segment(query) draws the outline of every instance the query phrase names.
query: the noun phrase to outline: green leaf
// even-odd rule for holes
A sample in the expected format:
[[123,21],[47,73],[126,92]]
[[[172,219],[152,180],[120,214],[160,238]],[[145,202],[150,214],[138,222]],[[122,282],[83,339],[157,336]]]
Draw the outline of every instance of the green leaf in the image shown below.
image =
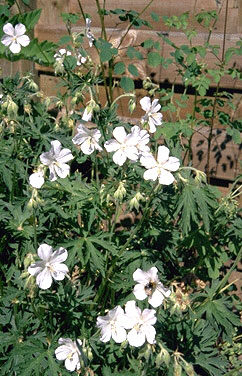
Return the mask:
[[125,76],[121,78],[120,83],[121,88],[126,92],[134,91],[135,87],[134,85],[134,81],[130,78]]
[[118,75],[120,75],[124,73],[126,68],[124,63],[123,62],[119,62],[115,64],[114,69],[114,73]]
[[154,12],[151,12],[150,15],[152,19],[156,22],[159,22],[160,20],[160,18],[158,14]]
[[128,70],[132,75],[137,76],[139,75],[138,69],[133,64],[129,64],[128,66]]
[[148,58],[148,64],[153,67],[157,67],[161,62],[161,57],[159,53],[157,52],[149,52],[147,56]]
[[146,40],[143,42],[142,42],[141,46],[142,44],[142,47],[149,49],[153,47],[154,45],[154,41],[152,39],[148,39]]
[[66,56],[63,63],[64,64],[64,68],[67,70],[71,71],[76,68],[77,63],[77,59],[73,56]]
[[64,22],[67,23],[75,24],[79,20],[79,16],[77,14],[69,13],[61,13],[61,16]]
[[233,140],[236,144],[240,144],[241,142],[241,133],[238,129],[232,128],[226,128],[227,134],[231,136],[232,136]]
[[66,35],[62,37],[61,37],[58,43],[60,46],[71,42],[72,40],[71,36],[67,35]]
[[95,272],[96,268],[101,273],[103,277],[105,276],[104,259],[102,253],[96,248],[94,246],[90,239],[91,238],[85,238],[86,247],[90,254],[90,261],[91,267]]

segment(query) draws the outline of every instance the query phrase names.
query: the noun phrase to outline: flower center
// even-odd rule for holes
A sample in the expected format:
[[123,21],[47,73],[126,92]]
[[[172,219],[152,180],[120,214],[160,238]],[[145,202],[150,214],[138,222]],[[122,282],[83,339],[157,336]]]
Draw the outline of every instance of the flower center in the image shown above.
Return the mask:
[[146,295],[149,296],[151,296],[156,288],[157,287],[157,283],[151,280],[152,281],[148,281],[150,282],[144,287]]
[[54,272],[54,270],[52,266],[48,261],[45,265],[45,266],[50,272]]

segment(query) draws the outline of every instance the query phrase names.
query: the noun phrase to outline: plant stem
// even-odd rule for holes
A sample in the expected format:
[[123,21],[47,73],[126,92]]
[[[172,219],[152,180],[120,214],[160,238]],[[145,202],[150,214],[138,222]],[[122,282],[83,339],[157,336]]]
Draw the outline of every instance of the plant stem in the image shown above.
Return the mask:
[[102,31],[101,32],[101,37],[105,39],[107,42],[107,37],[105,25],[104,20],[104,15],[100,5],[99,0],[96,0],[97,10],[98,8],[99,19],[100,17]]
[[150,1],[140,13],[135,17],[133,21],[128,27],[126,31],[122,37],[119,44],[117,48],[118,48],[118,50],[121,45],[126,36],[133,25],[134,21],[138,20],[136,19],[138,18],[144,13],[153,2],[155,0],[150,0]]
[[[138,231],[139,231],[148,215],[150,211],[150,204],[152,201],[154,196],[158,190],[160,186],[158,183],[157,185],[152,191],[148,200],[145,205],[144,212],[137,226],[134,228],[129,237],[125,243],[121,248],[118,254],[118,258],[120,259],[122,255],[129,245]],[[110,267],[106,274],[106,278],[104,279],[103,280],[101,284],[99,293],[95,296],[94,301],[95,302],[99,301],[98,300],[102,301],[103,296],[106,290],[106,283],[110,278],[115,269],[115,266],[117,266],[117,260],[118,259],[114,258]]]
[[[205,171],[206,171],[208,184],[210,183],[210,164],[211,148],[211,144],[213,136],[214,123],[215,119],[215,113],[217,101],[220,85],[221,77],[217,84],[215,96],[213,104],[211,121],[210,130],[208,137],[208,144],[207,157],[207,161]],[[226,37],[227,22],[228,14],[228,0],[226,0],[225,22],[224,27],[223,41],[222,54],[222,60],[220,68],[222,71],[224,64],[225,47]]]

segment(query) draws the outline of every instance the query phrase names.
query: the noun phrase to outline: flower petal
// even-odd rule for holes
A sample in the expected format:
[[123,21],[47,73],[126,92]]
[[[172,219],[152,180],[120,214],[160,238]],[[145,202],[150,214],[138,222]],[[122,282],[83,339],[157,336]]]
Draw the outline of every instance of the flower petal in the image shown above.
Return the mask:
[[164,169],[162,169],[161,173],[160,171],[159,179],[159,183],[165,185],[169,185],[173,183],[175,179],[173,175],[168,171]]
[[168,161],[163,164],[163,168],[170,171],[176,171],[178,170],[180,166],[180,162],[178,158],[174,157],[169,157]]
[[19,53],[21,50],[21,46],[17,41],[13,41],[10,45],[9,48],[12,53]]
[[77,353],[74,353],[72,357],[70,358],[66,358],[65,362],[65,366],[67,370],[72,372],[73,371],[75,370],[78,365],[79,361],[79,357]]
[[82,116],[82,120],[86,121],[88,121],[86,122],[91,121],[92,117],[92,111],[88,111],[87,107],[84,111],[84,112]]
[[17,42],[24,47],[28,46],[30,42],[30,38],[26,35],[22,35],[22,36],[17,37]]
[[142,166],[143,166],[147,169],[155,168],[157,166],[157,162],[151,153],[146,155],[145,155],[140,158],[140,162]]
[[31,174],[29,177],[29,182],[32,187],[39,189],[43,185],[45,181],[44,179],[43,172],[38,172]]
[[3,28],[4,33],[10,36],[15,36],[15,30],[12,24],[10,23],[8,23],[4,25]]
[[45,266],[45,265],[46,264],[41,261],[37,261],[37,262],[32,264],[28,267],[28,271],[32,276],[36,276],[37,275],[42,271]]
[[49,177],[50,181],[54,181],[57,180],[57,176],[55,166],[53,163],[49,165],[50,174]]
[[156,166],[155,168],[149,169],[145,171],[143,176],[145,180],[150,180],[155,181],[158,177],[158,169]]
[[147,340],[148,343],[153,344],[155,343],[155,338],[156,332],[155,328],[151,325],[147,325],[146,327],[145,325],[145,333]]
[[81,148],[82,152],[87,155],[89,155],[93,153],[95,149],[94,144],[92,143],[87,139],[86,141],[82,143]]
[[147,273],[143,271],[139,268],[133,273],[133,277],[134,281],[138,282],[140,284],[147,285],[145,284],[149,283],[149,277]]
[[161,305],[164,299],[164,295],[158,290],[156,289],[153,293],[148,299],[149,304],[153,307],[156,308]]
[[158,279],[157,272],[158,274],[158,269],[155,267],[151,267],[147,272],[147,273],[152,281],[157,281]]
[[23,23],[20,23],[16,25],[15,28],[15,35],[18,36],[22,36],[24,33],[25,35],[26,29],[25,25],[21,24]]
[[71,348],[66,345],[62,345],[58,347],[55,351],[55,355],[58,360],[65,360],[68,356],[68,355],[72,353],[72,352]]
[[116,127],[113,131],[113,135],[116,140],[120,143],[124,143],[126,139],[127,135],[124,127],[122,126],[118,127]]
[[74,156],[72,154],[70,149],[64,148],[59,152],[58,158],[57,156],[57,161],[60,163],[64,163],[68,162],[74,158]]
[[44,243],[40,245],[37,251],[39,258],[45,261],[49,261],[52,255],[52,251],[53,251],[52,247],[45,243]]
[[127,339],[130,345],[133,346],[138,347],[142,346],[145,342],[145,333],[142,331],[137,332],[136,329],[133,328],[127,335]]
[[59,164],[61,165],[55,164],[54,167],[55,171],[57,175],[61,178],[64,178],[68,176],[70,171],[70,166],[64,163]]
[[101,336],[100,341],[105,343],[109,341],[110,341],[112,333],[111,330],[111,324],[108,325],[102,328],[101,332]]
[[145,324],[145,325],[149,325],[150,326],[155,324],[157,320],[156,316],[155,315],[156,311],[153,309],[144,309],[142,313],[142,319]]
[[126,330],[123,327],[116,325],[114,330],[112,330],[112,336],[113,340],[117,343],[121,343],[125,341],[127,336]]
[[161,108],[161,104],[160,106],[159,101],[158,99],[154,99],[152,102],[150,111],[153,113],[154,113],[158,112]]
[[40,155],[40,159],[41,163],[44,163],[42,164],[49,166],[52,162],[53,164],[53,155],[52,157],[50,152],[45,152]]
[[162,145],[163,146],[159,146],[158,148],[157,161],[161,164],[162,162],[162,164],[168,161],[169,157],[170,150],[169,152],[169,150],[166,146]]
[[44,289],[44,290],[49,288],[50,287],[52,283],[52,279],[51,274],[48,268],[44,268],[43,271],[42,271],[38,274],[36,278],[36,282],[39,287],[39,288]]
[[114,153],[113,158],[114,163],[119,164],[117,165],[122,166],[125,162],[127,158],[127,157],[123,150],[119,149],[121,150],[118,150]]
[[4,46],[9,46],[13,41],[12,36],[4,35],[1,40],[2,44],[6,45]]
[[147,295],[144,288],[144,284],[138,284],[134,286],[133,293],[135,295],[136,299],[141,300],[143,300],[147,298]]
[[150,110],[151,106],[151,99],[149,97],[145,96],[146,97],[143,97],[140,101],[141,106],[144,111],[148,112]]
[[117,151],[120,147],[120,145],[116,140],[112,139],[107,141],[104,143],[104,146],[108,153],[109,152],[113,152]]
[[51,262],[60,263],[64,262],[67,258],[68,257],[68,253],[66,249],[62,247],[58,248],[56,251],[55,250],[51,256],[49,261]]
[[52,274],[52,277],[56,280],[63,280],[68,272],[69,271],[67,266],[65,264],[61,263],[53,263],[52,266],[54,270],[51,274]]
[[51,148],[53,152],[56,156],[58,156],[60,152],[62,147],[61,143],[57,140],[53,140],[55,141],[51,141]]

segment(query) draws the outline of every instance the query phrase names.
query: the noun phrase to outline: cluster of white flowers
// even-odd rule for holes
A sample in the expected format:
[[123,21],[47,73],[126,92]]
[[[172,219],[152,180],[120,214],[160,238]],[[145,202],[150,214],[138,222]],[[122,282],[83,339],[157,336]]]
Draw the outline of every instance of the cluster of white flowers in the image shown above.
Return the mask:
[[[104,147],[108,153],[113,153],[112,158],[115,164],[122,166],[128,158],[131,162],[136,162],[140,160],[141,165],[146,168],[143,179],[155,181],[158,179],[159,184],[168,185],[172,184],[175,179],[172,173],[178,170],[180,166],[180,162],[178,158],[169,156],[169,149],[164,145],[158,147],[157,159],[153,156],[148,145],[150,138],[148,131],[135,125],[128,134],[123,126],[116,127],[113,131],[113,138],[104,143]],[[50,173],[50,181],[55,181],[57,177],[64,178],[69,174],[70,166],[65,164],[74,158],[69,149],[63,149],[59,141],[56,140],[51,142],[51,148],[49,152],[42,153],[40,157],[42,164],[49,167]],[[92,108],[87,107],[84,112],[81,121],[77,126],[77,134],[72,138],[72,142],[76,145],[80,145],[81,150],[84,154],[88,155],[92,154],[95,150],[100,151],[104,150],[99,144],[102,134],[97,128],[89,128],[84,124],[92,119],[93,112]],[[140,100],[143,109],[146,110],[146,114],[142,119],[142,125],[147,121],[150,127],[150,132],[154,132],[156,125],[161,124],[162,115],[158,113],[160,106],[155,99],[151,104],[150,98],[145,97]],[[43,166],[39,166],[38,170],[31,175],[29,179],[30,184],[35,188],[40,188],[44,183],[44,171]]]
[[[58,51],[54,56],[55,60],[62,66],[63,66],[63,62],[65,57],[68,56],[72,56],[72,52],[63,48],[62,48],[58,50]],[[81,66],[83,64],[87,61],[87,58],[82,56],[80,53],[77,53],[73,55],[76,57],[77,61],[77,66]]]
[[25,35],[26,31],[26,26],[21,23],[17,24],[15,27],[10,23],[8,23],[3,26],[3,30],[5,34],[2,38],[1,41],[5,46],[9,47],[10,51],[15,54],[19,53],[21,51],[21,47],[25,47],[29,45],[30,41],[29,36]]
[[[156,311],[153,309],[144,309],[143,311],[137,306],[135,300],[130,300],[125,305],[125,311],[119,306],[117,306],[108,312],[106,316],[97,316],[97,326],[101,331],[101,336],[100,340],[105,343],[110,341],[111,337],[116,343],[121,343],[127,340],[130,345],[136,347],[142,346],[146,341],[150,344],[154,344],[155,342],[156,331],[153,325],[156,323],[157,319],[155,315]],[[152,306],[156,308],[161,305],[165,297],[169,297],[171,291],[163,286],[163,285],[159,280],[157,275],[158,271],[156,267],[153,267],[146,272],[138,268],[133,274],[133,279],[139,283],[135,286],[133,292],[135,296],[138,300],[143,300],[148,296],[148,301]]]

